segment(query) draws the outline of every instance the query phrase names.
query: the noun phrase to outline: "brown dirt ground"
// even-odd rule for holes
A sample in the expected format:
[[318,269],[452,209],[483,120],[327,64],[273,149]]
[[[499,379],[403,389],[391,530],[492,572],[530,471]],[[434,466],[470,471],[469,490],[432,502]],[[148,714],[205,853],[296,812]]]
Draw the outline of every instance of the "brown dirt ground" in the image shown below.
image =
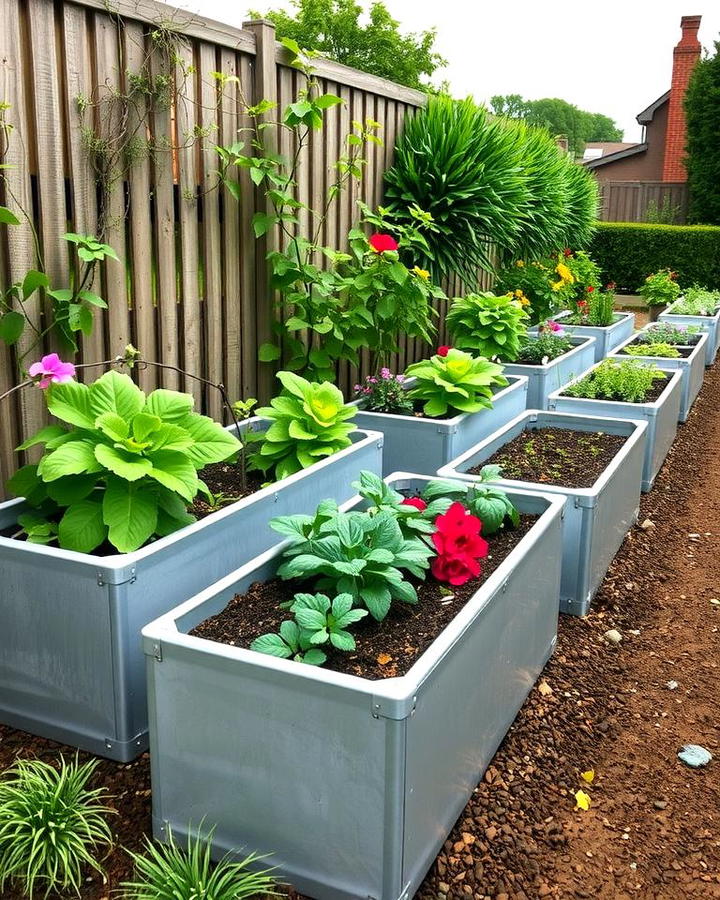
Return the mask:
[[[709,602],[720,597],[720,465],[720,364],[708,372],[705,385],[687,424],[679,428],[678,438],[651,494],[642,497],[640,521],[654,526],[633,528],[617,556],[587,619],[561,618],[558,648],[417,894],[419,898],[530,900],[540,897],[669,900],[720,897],[720,607]],[[101,760],[95,784],[109,787],[118,816],[112,821],[118,845],[136,849],[150,826],[149,766],[147,755],[127,766]],[[0,770],[20,755],[55,759],[59,746],[0,725]],[[105,900],[130,873],[127,857],[118,849],[107,860],[109,883],[88,879],[82,900]],[[694,771],[677,761],[676,752],[686,742],[706,746],[715,758],[706,769]],[[575,811],[574,792],[583,787],[592,798],[589,811]],[[609,645],[602,636],[611,627],[623,633],[621,645]],[[579,773],[594,768],[595,781],[587,786]],[[674,692],[666,687],[670,678],[680,683]],[[17,900],[17,896],[5,891],[4,900]]]

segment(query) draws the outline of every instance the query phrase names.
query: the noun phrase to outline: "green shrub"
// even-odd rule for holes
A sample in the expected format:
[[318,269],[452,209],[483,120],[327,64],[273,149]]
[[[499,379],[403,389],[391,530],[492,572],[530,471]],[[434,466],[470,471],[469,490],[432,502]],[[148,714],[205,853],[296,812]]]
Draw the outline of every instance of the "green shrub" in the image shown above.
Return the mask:
[[697,283],[713,288],[720,286],[720,227],[707,226],[654,225],[638,223],[612,223],[600,222],[589,249],[590,253],[600,266],[604,283],[614,281],[619,288],[634,292],[649,274],[664,268],[675,271],[681,288]]
[[563,393],[568,396],[589,399],[598,399],[636,403],[643,403],[652,389],[654,381],[667,378],[665,374],[657,367],[635,360],[617,361],[607,358],[595,368],[591,373],[574,384],[564,389]]
[[637,333],[635,337],[635,344],[665,343],[671,345],[694,345],[700,340],[701,332],[700,326],[678,326],[665,322],[658,322],[652,324],[646,329]]
[[680,293],[680,287],[677,282],[675,272],[668,269],[662,269],[647,276],[638,290],[638,294],[642,296],[648,306],[667,305],[676,300]]
[[572,349],[573,345],[570,339],[557,334],[545,333],[541,331],[536,338],[530,338],[523,346],[518,354],[517,361],[528,364],[538,365],[545,364],[563,355]]
[[272,399],[269,406],[256,410],[259,416],[271,420],[272,424],[265,432],[250,438],[260,444],[260,449],[251,455],[251,463],[256,469],[273,474],[279,481],[351,445],[350,435],[355,428],[346,421],[357,414],[357,408],[345,404],[342,392],[330,382],[313,383],[291,372],[278,372],[277,376],[287,393]]
[[415,377],[416,382],[410,389],[410,398],[424,402],[423,410],[426,416],[437,418],[456,412],[473,413],[492,406],[493,387],[508,385],[507,379],[502,375],[502,367],[483,358],[474,358],[469,354],[456,349],[450,349],[446,356],[434,355],[431,359],[412,364],[405,372],[408,377]]
[[134,881],[122,883],[123,892],[121,900],[187,900],[194,898],[206,900],[241,900],[275,894],[276,881],[270,874],[270,869],[250,871],[250,867],[260,858],[254,853],[241,860],[233,860],[226,856],[214,864],[211,859],[212,831],[205,838],[199,828],[197,833],[188,834],[186,850],[178,846],[169,829],[167,844],[157,844],[146,838],[144,854],[130,852],[134,865]]
[[657,342],[645,344],[629,344],[623,348],[623,352],[633,356],[676,358],[681,357],[681,353],[671,345],[663,342]]
[[87,785],[97,765],[96,760],[80,765],[77,760],[67,763],[61,758],[58,770],[42,760],[20,760],[3,774],[0,784],[0,894],[4,895],[6,884],[17,886],[25,897],[33,898],[39,891],[44,897],[60,891],[72,891],[80,898],[86,866],[103,873],[96,854],[111,844],[112,836],[105,816],[112,811],[99,801],[105,788],[90,789]]
[[477,355],[489,358],[496,357],[505,361],[511,361],[516,358],[521,346],[521,338],[526,332],[528,318],[519,301],[507,295],[498,297],[490,292],[475,294],[471,293],[463,298],[455,298],[446,316],[446,324],[455,347],[461,350],[474,351]]
[[680,315],[689,315],[712,316],[720,305],[720,291],[716,290],[711,291],[694,285],[685,291],[683,295],[674,303],[668,312]]
[[531,324],[538,324],[548,319],[555,313],[566,306],[571,300],[574,283],[574,277],[565,262],[565,257],[562,254],[526,262],[522,259],[518,259],[498,271],[494,289],[499,293],[513,293],[518,299],[528,301],[530,306],[525,309],[529,315]]

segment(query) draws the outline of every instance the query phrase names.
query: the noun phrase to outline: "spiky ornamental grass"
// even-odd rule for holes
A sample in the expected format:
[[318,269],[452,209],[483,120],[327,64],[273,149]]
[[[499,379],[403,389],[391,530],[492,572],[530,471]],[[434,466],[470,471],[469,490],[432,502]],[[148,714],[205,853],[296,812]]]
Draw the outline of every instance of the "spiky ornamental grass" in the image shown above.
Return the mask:
[[168,832],[168,843],[157,844],[146,838],[144,854],[130,852],[134,865],[134,881],[122,883],[123,900],[189,900],[193,898],[205,900],[243,900],[247,898],[275,895],[276,879],[270,875],[271,869],[250,871],[249,867],[263,857],[253,853],[240,860],[233,860],[227,855],[214,864],[211,859],[211,850],[214,828],[205,836],[200,825],[196,832],[189,833],[186,848],[182,848],[175,842],[172,832]]
[[454,273],[471,289],[477,288],[478,269],[492,270],[491,247],[503,262],[512,257],[543,257],[564,247],[584,247],[592,236],[598,208],[598,189],[593,177],[560,151],[547,131],[519,122],[494,118],[469,98],[460,102],[443,95],[431,98],[425,108],[406,121],[404,131],[396,144],[394,165],[386,174],[386,203],[398,218],[412,218],[411,208],[418,207],[432,215],[435,229],[425,234],[429,247],[427,258],[420,262],[438,281]]
[[93,761],[80,765],[77,759],[68,763],[62,758],[58,769],[40,760],[21,760],[5,772],[0,781],[0,894],[4,893],[6,884],[18,887],[25,897],[33,898],[39,893],[46,897],[52,893],[73,891],[80,898],[85,866],[89,867],[102,874],[103,870],[96,855],[112,843],[112,835],[105,816],[114,811],[100,802],[105,788],[89,789],[88,783],[98,763]]

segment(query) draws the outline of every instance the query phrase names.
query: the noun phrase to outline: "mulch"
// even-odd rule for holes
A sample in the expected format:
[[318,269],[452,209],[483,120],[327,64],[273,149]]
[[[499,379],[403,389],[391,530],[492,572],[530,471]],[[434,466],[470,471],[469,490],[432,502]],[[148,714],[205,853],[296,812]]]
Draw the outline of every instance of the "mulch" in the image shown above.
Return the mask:
[[[587,618],[561,617],[557,650],[524,706],[418,892],[419,899],[534,900],[539,897],[674,900],[720,898],[720,605],[711,603],[720,597],[720,368],[715,365],[650,494],[643,496],[639,523],[626,538]],[[129,860],[119,847],[137,848],[150,829],[150,796],[148,754],[128,765],[100,761],[95,784],[108,786],[118,813],[112,824],[119,848],[107,859],[108,883],[89,877],[82,900],[103,900],[130,874]],[[74,751],[0,725],[0,768],[22,755],[52,760],[60,749],[71,755]],[[675,757],[685,743],[702,744],[715,759],[706,769],[690,770]],[[576,810],[574,794],[581,787],[592,797],[589,811]],[[622,643],[610,644],[603,636],[611,627],[622,632]],[[591,768],[596,774],[589,786],[580,775]],[[668,689],[670,679],[679,683],[677,690]],[[6,890],[4,900],[18,900]]]

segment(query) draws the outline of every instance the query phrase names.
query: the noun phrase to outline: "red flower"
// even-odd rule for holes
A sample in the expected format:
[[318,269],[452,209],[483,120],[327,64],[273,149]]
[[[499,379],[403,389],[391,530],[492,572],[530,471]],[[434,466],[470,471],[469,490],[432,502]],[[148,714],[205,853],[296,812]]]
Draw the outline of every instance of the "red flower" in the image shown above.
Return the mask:
[[587,301],[583,300],[578,300],[577,303],[578,307],[583,307],[587,306]]
[[444,515],[439,515],[435,521],[436,532],[431,536],[438,555],[433,561],[431,571],[436,579],[454,585],[461,585],[481,573],[480,559],[488,556],[488,543],[480,535],[482,524],[479,518],[470,514],[468,510],[459,502],[454,502]]
[[443,345],[437,348],[436,354],[442,357],[446,357],[452,348],[452,347],[447,345]]
[[401,505],[406,505],[414,507],[420,511],[424,511],[427,507],[427,503],[419,497],[411,497],[403,500]]
[[606,290],[608,291],[612,291],[616,288],[616,284],[614,281],[610,281],[606,286]]
[[569,248],[565,248],[563,252],[566,259],[573,255],[572,254],[572,250]]
[[586,288],[587,293],[591,293],[594,292],[594,286],[591,285]]
[[378,253],[383,253],[387,251],[396,251],[399,249],[399,245],[391,235],[376,233],[369,238],[369,243],[372,249]]

